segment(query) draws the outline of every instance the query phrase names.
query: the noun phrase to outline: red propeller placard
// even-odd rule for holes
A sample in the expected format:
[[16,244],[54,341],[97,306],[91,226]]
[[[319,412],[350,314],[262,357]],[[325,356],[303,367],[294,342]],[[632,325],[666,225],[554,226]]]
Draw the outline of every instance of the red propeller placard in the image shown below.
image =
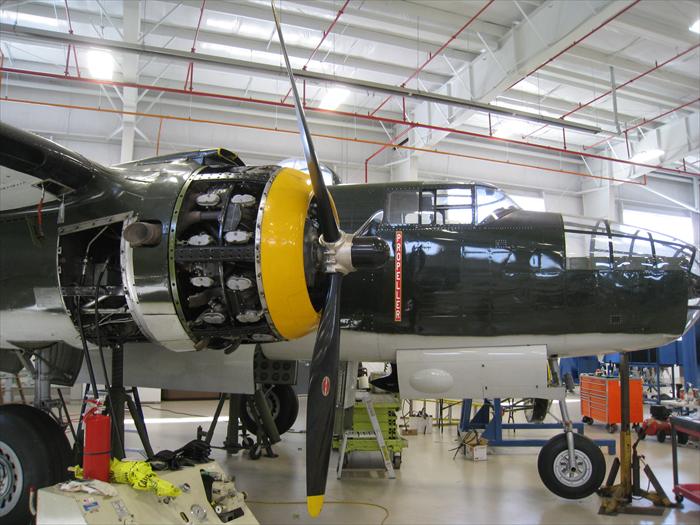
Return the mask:
[[402,284],[403,232],[398,230],[395,235],[395,269],[394,292],[394,321],[399,323],[402,319]]

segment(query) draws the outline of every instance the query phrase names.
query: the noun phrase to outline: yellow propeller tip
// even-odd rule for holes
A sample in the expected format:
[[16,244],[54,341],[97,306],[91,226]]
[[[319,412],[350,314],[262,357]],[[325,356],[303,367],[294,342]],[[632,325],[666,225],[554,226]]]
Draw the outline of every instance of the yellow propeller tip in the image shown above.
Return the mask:
[[322,495],[318,495],[314,496],[307,496],[307,509],[310,516],[315,518],[319,515],[321,511],[323,506],[324,496]]

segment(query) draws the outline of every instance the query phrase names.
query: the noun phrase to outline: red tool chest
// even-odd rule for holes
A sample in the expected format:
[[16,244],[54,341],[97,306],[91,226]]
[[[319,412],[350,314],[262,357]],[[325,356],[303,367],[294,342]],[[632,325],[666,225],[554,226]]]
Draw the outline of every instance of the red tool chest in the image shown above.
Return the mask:
[[[618,377],[611,377],[582,374],[580,378],[580,391],[581,413],[585,423],[600,422],[605,423],[609,431],[613,432],[617,428],[616,424],[621,423],[621,403],[620,382]],[[630,423],[641,423],[643,419],[643,405],[642,378],[630,378]]]

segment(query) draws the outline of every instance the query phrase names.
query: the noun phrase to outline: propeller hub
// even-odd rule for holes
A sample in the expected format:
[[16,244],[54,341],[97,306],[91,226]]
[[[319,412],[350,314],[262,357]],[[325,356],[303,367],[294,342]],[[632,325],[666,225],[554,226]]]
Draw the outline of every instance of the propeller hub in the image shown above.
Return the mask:
[[334,243],[326,242],[322,236],[318,239],[324,249],[323,264],[325,273],[340,273],[344,275],[359,270],[369,270],[378,268],[384,265],[388,259],[390,252],[388,244],[382,238],[367,236],[357,236],[340,231],[340,238]]

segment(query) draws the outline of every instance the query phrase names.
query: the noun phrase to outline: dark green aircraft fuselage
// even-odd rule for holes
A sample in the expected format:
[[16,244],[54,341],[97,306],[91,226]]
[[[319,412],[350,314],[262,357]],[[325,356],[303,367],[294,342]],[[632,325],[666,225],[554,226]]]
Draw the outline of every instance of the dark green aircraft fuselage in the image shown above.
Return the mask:
[[[696,248],[678,240],[608,222],[521,210],[496,188],[482,184],[406,182],[331,187],[343,231],[377,235],[391,246],[391,260],[378,270],[348,274],[342,285],[341,324],[347,330],[385,334],[490,338],[500,336],[590,334],[662,334],[670,339],[683,333],[696,311],[688,309],[698,295]],[[63,194],[64,210],[56,200],[39,212],[35,206],[0,213],[0,317],[3,347],[61,339],[64,327],[50,324],[65,317],[65,308],[73,303],[72,294],[79,295],[80,270],[91,234],[69,237],[65,228],[127,213],[139,220],[153,220],[162,225],[163,241],[156,247],[134,248],[133,257],[140,274],[132,277],[118,264],[121,228],[100,237],[89,257],[97,259],[101,249],[112,250],[110,262],[116,269],[102,283],[114,285],[116,295],[129,296],[128,284],[136,287],[141,307],[150,301],[154,305],[175,304],[182,325],[193,324],[183,318],[181,304],[192,289],[180,298],[172,291],[182,283],[171,274],[191,270],[196,263],[173,262],[174,211],[179,210],[188,179],[231,172],[238,182],[249,179],[252,194],[276,168],[245,168],[225,151],[215,150],[142,161],[106,169],[45,140],[4,125],[1,165],[46,180],[47,190]],[[233,322],[231,336],[245,343],[253,330]],[[190,337],[195,330],[213,333],[199,318],[193,326],[184,326]],[[125,339],[159,341],[134,328]],[[58,215],[64,215],[63,238],[59,234]],[[239,300],[222,286],[230,304]],[[32,318],[46,326],[31,326]],[[227,334],[222,326],[215,334]],[[215,180],[199,184],[222,184]]]

